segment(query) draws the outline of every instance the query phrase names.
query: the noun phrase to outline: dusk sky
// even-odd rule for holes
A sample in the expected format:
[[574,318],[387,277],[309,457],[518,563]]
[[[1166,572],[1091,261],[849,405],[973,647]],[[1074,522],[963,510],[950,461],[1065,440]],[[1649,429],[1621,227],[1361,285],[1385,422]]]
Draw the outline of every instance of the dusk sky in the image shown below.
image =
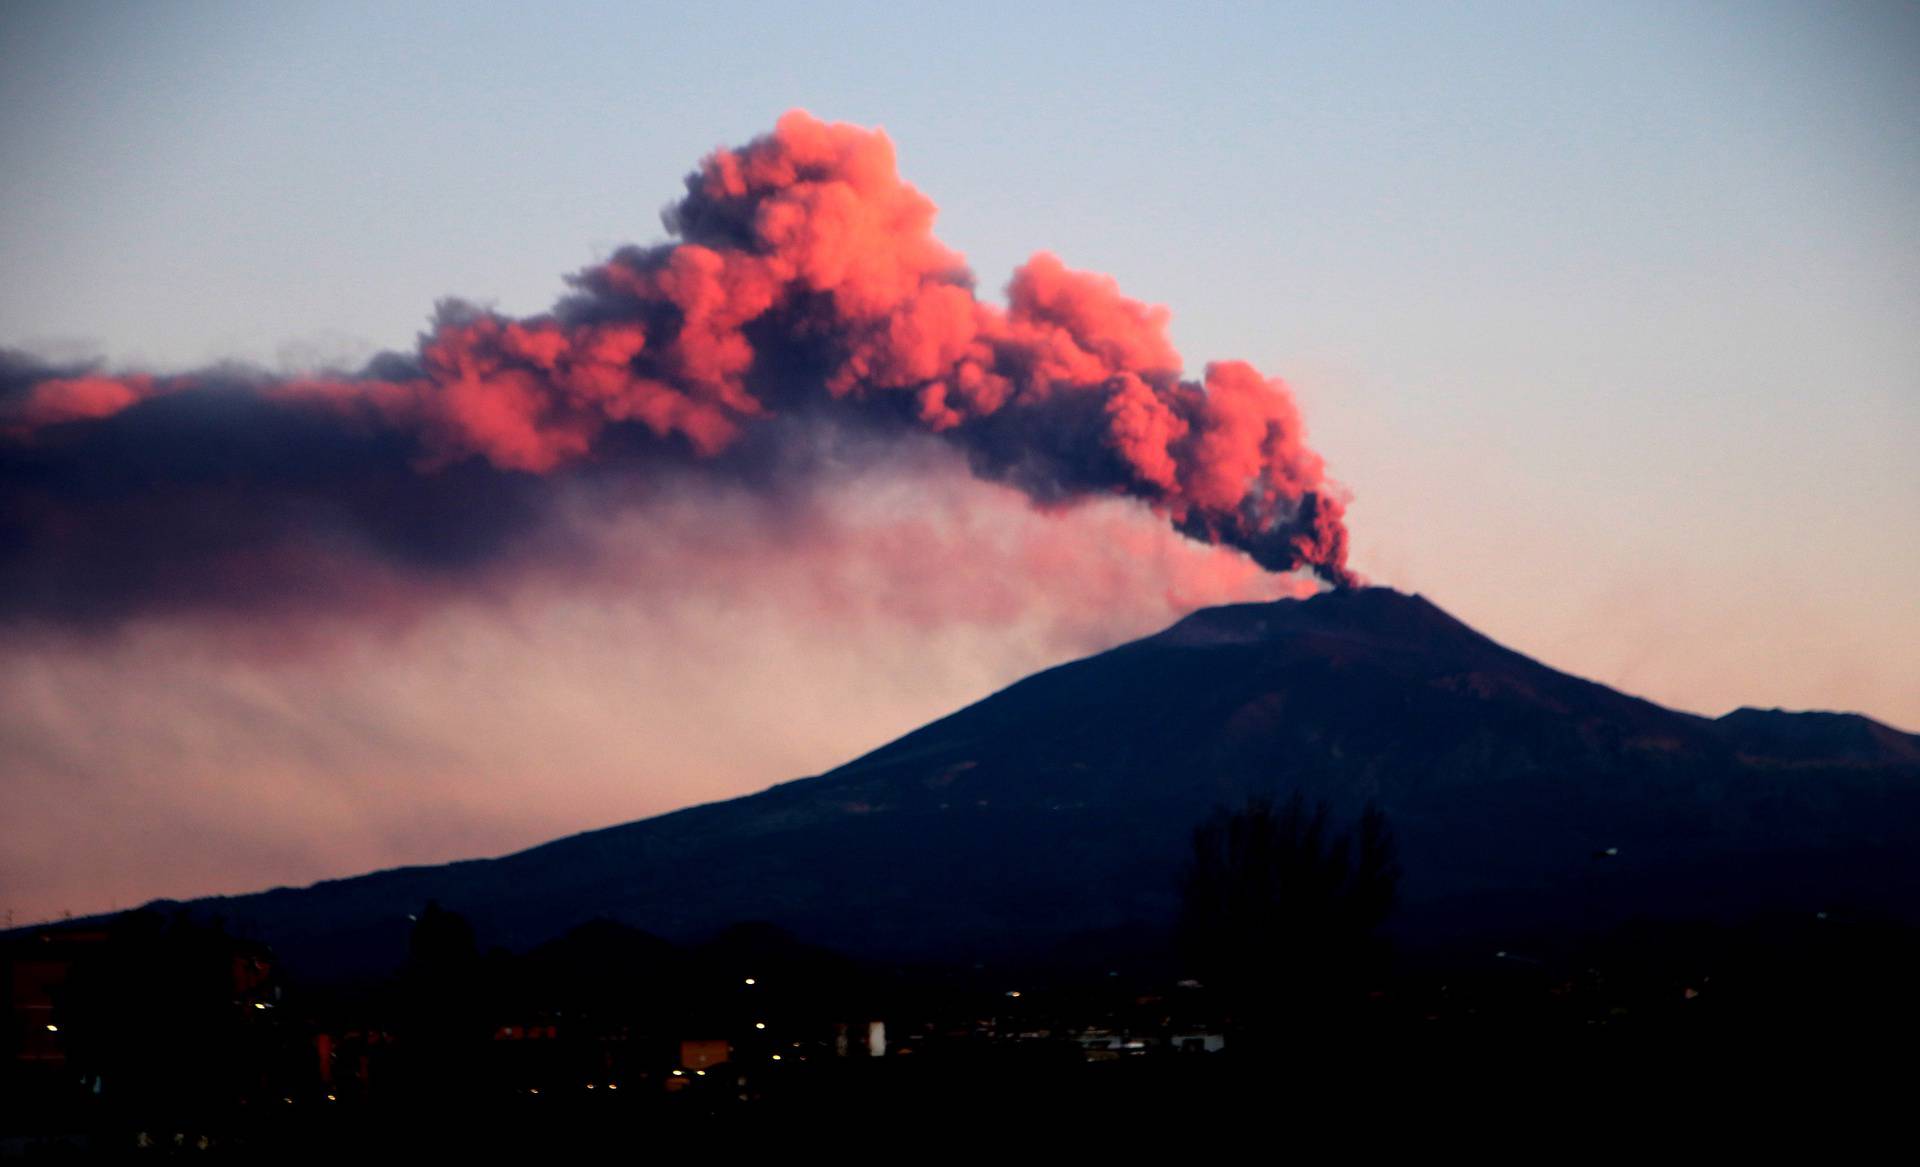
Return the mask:
[[[132,384],[226,366],[238,380],[344,378],[384,351],[412,354],[443,297],[532,318],[569,292],[564,277],[668,238],[660,216],[704,157],[770,133],[788,110],[886,132],[903,178],[939,206],[933,233],[968,262],[989,305],[1039,250],[1172,314],[1166,332],[1194,383],[1210,362],[1242,360],[1291,387],[1310,448],[1264,449],[1288,523],[1345,499],[1349,566],[1372,582],[1421,593],[1484,633],[1558,668],[1709,717],[1746,705],[1852,710],[1920,730],[1920,55],[1920,7],[1911,4],[1271,5],[737,6],[12,3],[0,12],[0,342],[13,362]],[[466,501],[518,541],[470,571],[464,543],[422,567],[390,549],[348,561],[261,557],[260,579],[156,574],[178,590],[156,600],[143,567],[92,559],[80,586],[26,600],[45,532],[2,531],[0,639],[0,905],[19,921],[497,853],[818,772],[1040,668],[1156,630],[1197,605],[1299,593],[1305,576],[1269,576],[1240,551],[1239,498],[1211,505],[1193,468],[1045,466],[1003,430],[976,441],[926,407],[921,430],[821,443],[777,467],[554,487],[520,531],[521,490]],[[465,418],[427,423],[429,458],[546,475],[558,430],[537,449]],[[1131,333],[1107,354],[1160,386],[1163,358]],[[0,417],[0,461],[44,439],[24,413]],[[58,419],[73,434],[140,412],[131,398]],[[1167,387],[1179,410],[1228,399],[1213,377],[1206,397]],[[139,554],[173,537],[162,513]]]

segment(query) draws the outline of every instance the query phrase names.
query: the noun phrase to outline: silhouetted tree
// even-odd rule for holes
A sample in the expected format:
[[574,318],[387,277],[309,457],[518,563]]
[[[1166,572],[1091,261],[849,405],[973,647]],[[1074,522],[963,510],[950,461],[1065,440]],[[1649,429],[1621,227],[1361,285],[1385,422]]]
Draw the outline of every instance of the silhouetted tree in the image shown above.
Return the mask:
[[1400,872],[1393,835],[1382,812],[1370,803],[1353,826],[1336,830],[1328,805],[1295,795],[1278,808],[1267,799],[1253,799],[1238,811],[1221,811],[1193,832],[1191,859],[1183,875],[1181,937],[1191,965],[1241,1028],[1258,1028],[1286,1018],[1296,1025],[1327,1017],[1358,996],[1380,951],[1374,933],[1394,907]]
[[482,965],[472,927],[463,916],[430,901],[417,916],[411,933],[408,960],[402,976],[403,1011],[397,1026],[418,1097],[431,1102],[468,1095],[488,1033],[484,1012]]

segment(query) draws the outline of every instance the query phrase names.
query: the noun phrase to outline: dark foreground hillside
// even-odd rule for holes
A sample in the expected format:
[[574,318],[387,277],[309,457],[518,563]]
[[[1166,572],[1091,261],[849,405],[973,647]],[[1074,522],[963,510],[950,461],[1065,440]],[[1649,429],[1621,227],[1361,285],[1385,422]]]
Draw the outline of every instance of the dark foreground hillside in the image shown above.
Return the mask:
[[[1920,1034],[1920,931],[1862,920],[1764,919],[1739,928],[1630,926],[1562,960],[1505,952],[1438,970],[1373,963],[1305,995],[1284,977],[1254,978],[1237,997],[1189,978],[1115,974],[1012,978],[1002,969],[865,965],[754,924],[687,948],[611,923],[591,924],[522,955],[478,949],[464,920],[430,905],[413,925],[407,958],[386,977],[350,988],[305,986],[282,978],[267,951],[186,919],[131,912],[100,933],[16,937],[3,953],[9,981],[61,958],[72,962],[41,1019],[59,1032],[12,1049],[0,1090],[0,1153],[256,1161],[517,1154],[565,1161],[666,1152],[799,1154],[816,1144],[937,1157],[974,1142],[1016,1153],[1055,1147],[1137,1156],[1145,1142],[1275,1138],[1295,1153],[1431,1152],[1437,1140],[1590,1149],[1618,1138],[1707,1137],[1718,1150],[1811,1122],[1830,1152],[1901,1111],[1906,1077],[1881,1071]],[[1278,938],[1295,962],[1316,958],[1290,934]]]

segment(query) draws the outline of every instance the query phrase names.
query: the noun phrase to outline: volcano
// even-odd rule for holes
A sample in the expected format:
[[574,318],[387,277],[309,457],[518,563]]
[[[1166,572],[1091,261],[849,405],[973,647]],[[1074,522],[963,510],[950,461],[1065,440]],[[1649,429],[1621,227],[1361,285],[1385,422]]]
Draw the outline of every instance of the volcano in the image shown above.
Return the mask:
[[525,950],[592,919],[612,919],[673,940],[697,940],[738,921],[769,921],[806,940],[861,957],[891,961],[1016,962],[1072,951],[1107,953],[1163,941],[1177,910],[1176,878],[1194,826],[1219,807],[1298,791],[1349,815],[1371,801],[1390,816],[1405,870],[1395,938],[1416,950],[1485,942],[1541,944],[1637,918],[1734,920],[1762,912],[1920,914],[1920,739],[1856,715],[1742,710],[1716,720],[1675,711],[1548,668],[1481,635],[1420,596],[1364,587],[1293,600],[1202,609],[1156,635],[1039,673],[834,770],[743,797],[578,835],[501,858],[399,870],[188,905],[276,948],[286,966],[323,978],[386,973],[404,950],[408,916],[432,899],[469,917],[483,943]]

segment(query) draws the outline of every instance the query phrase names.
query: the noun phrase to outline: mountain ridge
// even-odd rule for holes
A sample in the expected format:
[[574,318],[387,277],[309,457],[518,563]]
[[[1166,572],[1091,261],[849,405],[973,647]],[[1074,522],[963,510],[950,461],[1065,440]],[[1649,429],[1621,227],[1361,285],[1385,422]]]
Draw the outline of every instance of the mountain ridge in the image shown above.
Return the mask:
[[[828,771],[749,794],[572,835],[496,858],[397,868],[294,888],[190,901],[324,976],[368,972],[403,940],[403,916],[431,898],[470,915],[485,942],[525,949],[587,919],[612,918],[674,939],[699,936],[741,919],[769,919],[814,942],[881,959],[1014,959],[1092,932],[1162,935],[1177,905],[1172,882],[1191,827],[1213,809],[1252,796],[1303,792],[1350,814],[1367,801],[1384,806],[1401,836],[1408,874],[1401,932],[1413,943],[1550,926],[1572,903],[1599,919],[1664,908],[1704,914],[1849,897],[1889,910],[1920,903],[1920,828],[1920,739],[1859,715],[1738,711],[1715,720],[1673,710],[1558,671],[1495,642],[1421,597],[1373,588],[1196,611],[1159,633],[1036,673]],[[1593,895],[1592,855],[1611,846],[1607,895]]]

